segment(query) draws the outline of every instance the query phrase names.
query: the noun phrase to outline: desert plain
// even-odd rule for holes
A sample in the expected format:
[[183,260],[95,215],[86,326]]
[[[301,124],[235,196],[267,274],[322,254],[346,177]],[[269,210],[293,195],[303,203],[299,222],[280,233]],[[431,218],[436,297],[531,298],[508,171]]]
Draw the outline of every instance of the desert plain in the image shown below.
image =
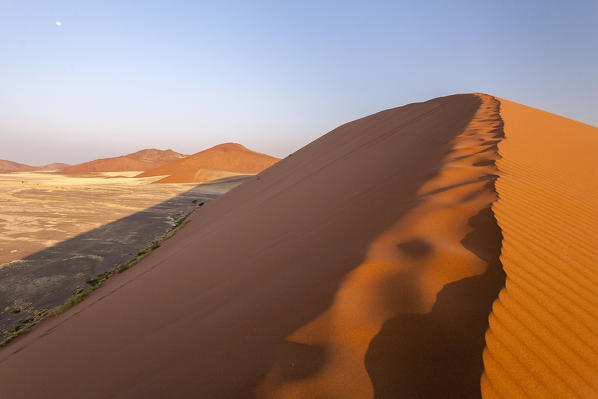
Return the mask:
[[6,332],[15,328],[21,320],[29,318],[39,311],[61,305],[79,290],[86,289],[88,280],[136,257],[161,236],[181,222],[192,210],[216,198],[242,182],[246,177],[235,177],[204,184],[151,184],[162,177],[134,178],[138,171],[103,172],[74,175],[45,172],[0,173],[0,331]]

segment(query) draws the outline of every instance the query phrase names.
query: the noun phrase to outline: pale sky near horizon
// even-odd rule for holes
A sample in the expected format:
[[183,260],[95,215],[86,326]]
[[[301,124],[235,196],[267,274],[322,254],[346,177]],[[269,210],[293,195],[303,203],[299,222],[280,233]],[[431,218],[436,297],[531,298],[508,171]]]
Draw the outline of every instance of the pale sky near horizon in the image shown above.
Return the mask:
[[57,162],[77,163],[103,157],[122,155],[145,148],[171,149],[189,154],[223,142],[235,141],[260,152],[283,157],[343,123],[385,109],[449,94],[468,92],[484,92],[598,126],[598,1],[512,1],[306,2],[94,1],[54,1],[0,0],[0,158],[35,165]]

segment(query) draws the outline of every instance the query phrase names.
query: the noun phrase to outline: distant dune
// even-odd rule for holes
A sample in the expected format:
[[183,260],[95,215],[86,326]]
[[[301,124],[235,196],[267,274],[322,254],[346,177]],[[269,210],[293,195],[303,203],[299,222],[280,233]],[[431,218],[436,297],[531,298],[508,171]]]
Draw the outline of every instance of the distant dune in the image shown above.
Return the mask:
[[40,171],[61,170],[70,166],[65,163],[54,163],[42,166],[33,166],[27,165],[5,160],[0,160],[0,173],[22,172],[35,171]]
[[37,170],[46,171],[61,171],[71,166],[71,165],[64,163],[53,163],[38,168]]
[[21,172],[32,171],[36,169],[35,167],[27,165],[6,160],[0,160],[0,173]]
[[237,174],[256,174],[276,163],[280,159],[252,151],[239,144],[233,143],[224,143],[168,164],[151,169],[136,177],[143,177],[169,175],[163,179],[159,180],[158,183],[172,183],[203,182]]
[[77,174],[95,172],[141,171],[148,170],[167,163],[182,159],[186,156],[170,150],[146,149],[131,154],[110,158],[100,159],[68,167],[62,170],[61,173],[70,174]]
[[[439,398],[598,397],[598,294],[598,178],[594,161],[598,150],[598,129],[484,94],[453,95],[391,109],[344,124],[270,167],[192,215],[187,226],[133,268],[114,277],[82,303],[41,325],[0,351],[1,393],[10,398],[116,397],[137,398],[182,397],[221,398]],[[213,161],[159,170],[155,175],[172,175],[187,170],[232,170],[223,153],[249,151],[229,144],[207,155],[194,154]]]

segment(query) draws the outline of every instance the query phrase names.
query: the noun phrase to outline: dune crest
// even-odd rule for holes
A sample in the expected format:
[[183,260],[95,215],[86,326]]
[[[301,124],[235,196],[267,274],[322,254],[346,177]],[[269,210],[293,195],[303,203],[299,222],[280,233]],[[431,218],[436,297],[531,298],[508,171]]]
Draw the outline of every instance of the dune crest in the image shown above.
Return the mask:
[[481,381],[483,396],[487,398],[544,397],[598,397],[598,259],[598,170],[596,166],[598,150],[598,128],[505,100],[501,100],[501,115],[504,121],[505,140],[498,145],[501,158],[498,162],[499,176],[496,185],[499,198],[492,207],[504,236],[501,260],[507,276],[506,285],[494,304],[486,337],[487,347],[484,353],[485,372]]
[[[319,317],[287,337],[281,356],[258,390],[259,396],[265,398],[301,398],[316,395],[329,398],[367,398],[426,397],[476,397],[481,370],[483,339],[491,304],[504,280],[497,261],[500,242],[495,220],[488,210],[490,205],[496,199],[492,183],[495,177],[496,144],[502,136],[502,123],[498,114],[498,102],[491,96],[479,95],[482,103],[464,131],[451,141],[452,148],[437,175],[418,190],[418,204],[376,238],[369,246],[364,260],[344,278],[331,307]],[[466,301],[482,301],[478,295],[459,297],[457,287],[452,293],[444,292],[445,298],[453,296],[442,305],[439,293],[449,283],[485,273],[490,266],[492,270],[491,285],[486,284],[491,299],[475,309]],[[289,368],[308,368],[309,352],[322,352],[323,359],[317,370],[307,377],[289,379]],[[410,335],[409,329],[418,328],[420,322],[429,324],[429,331],[422,330],[416,337]],[[470,240],[474,229],[489,231],[482,239]],[[494,260],[479,253],[495,252]],[[419,366],[416,357],[429,359]],[[446,306],[450,302],[459,302],[459,306]],[[476,319],[482,320],[476,329]]]

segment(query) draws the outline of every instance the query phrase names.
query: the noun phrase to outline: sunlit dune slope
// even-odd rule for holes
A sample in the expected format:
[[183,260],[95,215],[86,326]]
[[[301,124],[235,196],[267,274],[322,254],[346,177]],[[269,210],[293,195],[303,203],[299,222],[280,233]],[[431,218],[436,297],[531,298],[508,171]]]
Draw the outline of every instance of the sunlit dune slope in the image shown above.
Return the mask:
[[485,398],[516,398],[525,397],[541,398],[568,397],[598,398],[598,129],[578,122],[501,99],[501,114],[506,138],[498,145],[501,158],[498,162],[499,176],[496,186],[500,198],[492,207],[504,236],[501,260],[507,276],[506,285],[493,307],[484,355],[485,372],[481,382]]
[[184,158],[184,155],[178,153],[171,150],[146,149],[131,154],[110,158],[100,159],[68,167],[62,170],[61,173],[70,174],[75,174],[95,172],[141,171],[143,171]]
[[158,176],[169,175],[157,182],[161,183],[173,183],[202,182],[238,174],[256,174],[276,163],[280,159],[252,151],[239,144],[233,143],[226,143],[215,146],[182,159],[147,171],[136,177]]

